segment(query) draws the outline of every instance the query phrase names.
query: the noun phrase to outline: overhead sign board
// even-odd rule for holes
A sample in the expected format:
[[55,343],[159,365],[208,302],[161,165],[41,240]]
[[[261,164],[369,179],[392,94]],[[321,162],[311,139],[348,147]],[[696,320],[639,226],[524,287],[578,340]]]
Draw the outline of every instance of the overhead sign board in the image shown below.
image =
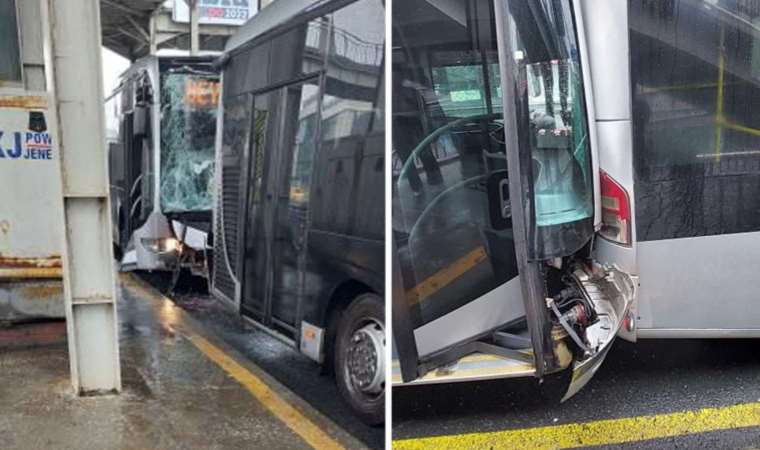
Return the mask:
[[[242,25],[257,12],[257,0],[198,0],[199,16],[199,24],[222,25]],[[184,23],[190,23],[190,9],[186,0],[174,0],[172,17],[175,22]]]

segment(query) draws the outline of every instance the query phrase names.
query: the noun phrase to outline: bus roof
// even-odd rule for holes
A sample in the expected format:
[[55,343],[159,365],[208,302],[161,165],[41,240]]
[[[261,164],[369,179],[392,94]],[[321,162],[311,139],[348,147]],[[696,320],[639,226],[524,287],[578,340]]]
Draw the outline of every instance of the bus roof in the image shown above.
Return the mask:
[[294,17],[301,13],[312,9],[318,6],[329,3],[330,0],[284,0],[274,2],[256,14],[241,27],[238,32],[229,39],[225,48],[225,52],[229,52],[252,40],[253,40],[274,28],[285,23]]

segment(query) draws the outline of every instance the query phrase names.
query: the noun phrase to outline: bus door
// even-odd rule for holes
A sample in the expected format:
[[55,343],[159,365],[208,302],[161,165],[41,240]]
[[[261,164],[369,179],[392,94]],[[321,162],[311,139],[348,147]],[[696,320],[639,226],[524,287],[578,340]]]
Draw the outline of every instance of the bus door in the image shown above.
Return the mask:
[[241,311],[266,325],[275,327],[291,336],[296,334],[296,324],[299,319],[303,269],[308,221],[309,191],[319,112],[319,77],[254,95],[253,102],[252,137],[250,146],[249,171],[246,198],[247,213],[245,217],[242,295]]
[[630,303],[632,287],[624,274],[596,265],[590,258],[594,234],[594,178],[585,94],[576,29],[576,14],[571,0],[462,1],[460,11],[435,0],[415,0],[393,10],[400,15],[394,34],[394,149],[398,158],[393,200],[394,254],[394,343],[395,351],[394,382],[439,382],[549,374],[569,367],[573,372],[565,399],[574,394],[592,377],[608,352]]
[[[453,3],[430,0],[413,0],[393,3],[393,189],[394,293],[393,297],[394,343],[394,383],[420,381],[441,382],[469,377],[524,376],[534,373],[531,343],[525,319],[508,198],[500,80],[492,0],[471,0]],[[498,331],[508,345],[498,345],[492,337]],[[491,356],[496,352],[508,358]]]
[[562,347],[556,344],[559,335],[571,354],[571,378],[563,401],[575,394],[590,380],[601,365],[629,313],[635,285],[632,277],[614,266],[596,261],[593,252],[599,203],[605,199],[594,190],[599,184],[592,146],[596,142],[587,104],[593,99],[586,85],[589,79],[587,56],[581,37],[585,31],[579,2],[572,0],[495,0],[497,24],[504,111],[504,134],[515,245],[527,320],[532,341],[538,376],[565,368]]
[[760,89],[760,35],[760,9],[757,2],[716,1],[708,2],[668,2],[660,8],[645,0],[628,0],[632,111],[634,191],[631,195],[635,208],[634,242],[640,278],[638,336],[643,337],[722,337],[736,330],[743,336],[760,336],[760,310],[753,305],[760,287],[760,195]]

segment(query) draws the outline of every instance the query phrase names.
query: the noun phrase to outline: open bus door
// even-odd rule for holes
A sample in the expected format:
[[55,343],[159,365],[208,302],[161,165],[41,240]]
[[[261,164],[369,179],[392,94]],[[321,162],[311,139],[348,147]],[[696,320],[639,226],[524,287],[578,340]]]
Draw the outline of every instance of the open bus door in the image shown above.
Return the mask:
[[[578,32],[580,18],[570,0],[537,1],[462,1],[460,10],[445,7],[436,0],[413,0],[394,10],[394,84],[394,147],[397,159],[393,204],[394,284],[393,307],[394,351],[393,384],[432,383],[545,375],[571,368],[572,374],[565,400],[585,385],[601,364],[622,323],[634,292],[628,275],[590,260],[595,232],[595,177]],[[462,42],[450,42],[458,34]]]

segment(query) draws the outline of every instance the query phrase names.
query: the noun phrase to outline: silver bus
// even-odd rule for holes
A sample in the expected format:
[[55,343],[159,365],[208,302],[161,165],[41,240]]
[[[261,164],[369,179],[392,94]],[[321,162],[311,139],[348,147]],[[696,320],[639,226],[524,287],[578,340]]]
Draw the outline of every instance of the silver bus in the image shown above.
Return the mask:
[[467,0],[455,4],[439,0],[406,0],[393,3],[393,150],[394,339],[393,383],[397,385],[569,374],[565,400],[591,379],[615,339],[760,337],[760,314],[751,305],[760,288],[760,131],[756,104],[760,99],[760,2],[736,0],[609,0],[602,2],[574,0]]
[[201,276],[207,276],[206,255],[208,234],[210,230],[213,200],[214,160],[214,146],[216,130],[216,115],[220,93],[219,70],[212,64],[218,53],[192,57],[183,52],[162,49],[159,55],[147,56],[135,62],[122,74],[120,84],[106,101],[106,108],[114,249],[123,270],[170,270],[177,276],[184,267]]

